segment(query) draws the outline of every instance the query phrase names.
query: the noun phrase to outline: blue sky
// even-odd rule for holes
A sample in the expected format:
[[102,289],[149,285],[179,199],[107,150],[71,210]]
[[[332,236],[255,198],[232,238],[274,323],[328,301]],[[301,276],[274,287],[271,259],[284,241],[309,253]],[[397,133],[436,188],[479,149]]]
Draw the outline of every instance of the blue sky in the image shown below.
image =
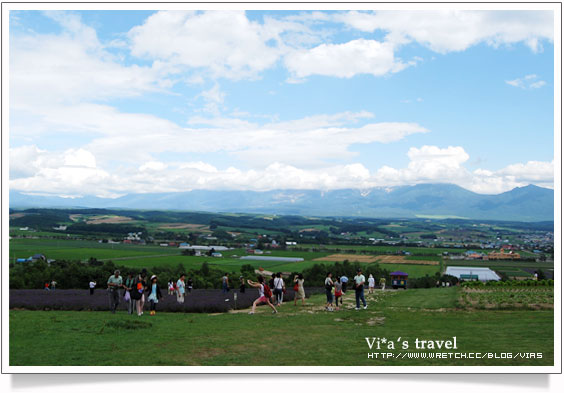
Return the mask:
[[479,193],[494,194],[529,184],[553,188],[554,132],[554,52],[552,11],[429,11],[420,11],[10,11],[10,189],[31,193],[70,196],[91,195],[114,197],[128,193],[180,191],[195,189],[322,189],[387,187],[423,183],[453,183]]

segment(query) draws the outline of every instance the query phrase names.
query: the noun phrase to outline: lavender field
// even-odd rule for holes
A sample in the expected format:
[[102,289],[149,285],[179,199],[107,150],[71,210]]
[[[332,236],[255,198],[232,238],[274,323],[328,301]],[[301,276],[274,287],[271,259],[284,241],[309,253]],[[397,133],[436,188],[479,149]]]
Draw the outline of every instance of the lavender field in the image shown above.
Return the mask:
[[[9,304],[11,309],[44,310],[96,311],[109,311],[109,297],[107,291],[102,289],[96,290],[92,296],[88,290],[62,290],[48,291],[37,289],[22,290],[10,290]],[[196,289],[186,295],[184,304],[179,304],[176,300],[176,296],[167,294],[166,289],[162,289],[164,295],[157,305],[157,311],[197,313],[220,312],[226,312],[232,309],[248,308],[258,296],[258,291],[254,289],[247,289],[245,293],[231,290],[227,294],[223,294],[221,290],[215,289]],[[324,288],[305,288],[306,296],[323,293]],[[288,289],[284,301],[294,301],[294,289]],[[120,295],[121,300],[118,310],[126,311],[127,304]],[[237,301],[233,300],[235,292],[237,296]],[[148,304],[144,307],[148,310]]]

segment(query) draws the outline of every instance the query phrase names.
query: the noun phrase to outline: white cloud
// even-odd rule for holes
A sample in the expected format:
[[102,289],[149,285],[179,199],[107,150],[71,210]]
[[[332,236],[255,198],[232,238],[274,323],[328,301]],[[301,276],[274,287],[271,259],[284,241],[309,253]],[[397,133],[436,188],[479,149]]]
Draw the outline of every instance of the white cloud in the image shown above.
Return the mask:
[[544,80],[540,80],[536,74],[530,74],[521,78],[517,78],[513,80],[505,81],[508,85],[519,88],[524,89],[537,89],[547,84]]
[[196,68],[204,68],[209,71],[212,77],[225,77],[235,79],[254,76],[258,73],[271,67],[279,58],[280,50],[278,46],[271,46],[266,43],[271,39],[277,38],[275,33],[258,23],[250,21],[246,16],[244,11],[215,11],[211,12],[181,11],[160,11],[148,17],[142,25],[132,28],[128,34],[131,44],[131,51],[134,56],[167,62],[171,64]]
[[[407,154],[410,160],[407,167],[398,169],[385,166],[373,172],[360,163],[324,166],[309,168],[295,164],[276,162],[254,169],[244,169],[232,167],[221,169],[203,161],[165,162],[150,160],[136,167],[131,166],[116,168],[110,173],[100,168],[89,166],[93,162],[81,160],[82,165],[74,161],[78,150],[70,149],[61,154],[43,151],[32,145],[11,149],[11,162],[26,164],[29,170],[18,177],[11,176],[10,189],[26,192],[71,196],[92,195],[113,197],[129,193],[170,192],[198,189],[228,189],[260,191],[278,189],[317,189],[324,190],[348,188],[366,189],[373,187],[386,187],[424,183],[452,183],[479,193],[494,194],[530,184],[553,188],[554,162],[533,161],[513,164],[497,171],[480,169],[470,172],[463,166],[470,158],[461,146],[442,147],[432,146],[412,147]],[[85,151],[78,155],[86,157],[91,154]]]
[[343,78],[350,78],[358,74],[371,74],[375,76],[380,76],[390,73],[397,72],[404,69],[407,65],[394,57],[394,46],[389,43],[384,43],[373,40],[358,39],[342,44],[322,44],[311,49],[297,50],[289,53],[285,58],[285,64],[289,71],[298,78],[302,78],[312,75],[318,75],[333,76]]
[[63,31],[60,35],[30,33],[26,35],[13,33],[10,38],[10,109],[32,108],[41,105],[59,103],[74,103],[86,100],[102,100],[111,98],[136,96],[149,91],[162,91],[160,84],[164,74],[155,67],[147,67],[135,65],[125,66],[121,64],[119,59],[107,51],[98,39],[95,30],[82,24],[76,15],[59,12],[49,14],[61,24]]
[[446,53],[454,51],[462,51],[472,46],[482,43],[495,47],[523,42],[535,52],[542,50],[541,42],[545,40],[553,42],[553,11],[458,11],[444,10],[442,11],[387,11],[365,12],[353,11],[346,13],[336,14],[335,19],[361,31],[368,32],[383,30],[387,32],[386,40],[396,44],[406,44],[414,41],[429,48],[437,53]]

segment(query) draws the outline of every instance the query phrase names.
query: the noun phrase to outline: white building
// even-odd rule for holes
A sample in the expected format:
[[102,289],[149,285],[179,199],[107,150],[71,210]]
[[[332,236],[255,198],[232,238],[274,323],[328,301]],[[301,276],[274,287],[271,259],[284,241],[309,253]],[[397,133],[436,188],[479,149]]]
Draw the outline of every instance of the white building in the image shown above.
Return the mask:
[[470,267],[448,266],[446,270],[445,274],[454,276],[461,280],[470,280],[489,281],[493,280],[499,282],[500,278],[495,272],[488,268],[474,267]]

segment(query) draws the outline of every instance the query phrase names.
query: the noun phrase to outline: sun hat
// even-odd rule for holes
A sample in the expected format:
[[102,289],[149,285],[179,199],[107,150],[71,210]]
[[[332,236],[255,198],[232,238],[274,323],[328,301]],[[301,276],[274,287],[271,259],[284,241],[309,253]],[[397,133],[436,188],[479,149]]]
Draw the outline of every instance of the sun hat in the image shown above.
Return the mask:
[[152,275],[150,279],[151,281],[156,278],[158,277],[156,275]]

